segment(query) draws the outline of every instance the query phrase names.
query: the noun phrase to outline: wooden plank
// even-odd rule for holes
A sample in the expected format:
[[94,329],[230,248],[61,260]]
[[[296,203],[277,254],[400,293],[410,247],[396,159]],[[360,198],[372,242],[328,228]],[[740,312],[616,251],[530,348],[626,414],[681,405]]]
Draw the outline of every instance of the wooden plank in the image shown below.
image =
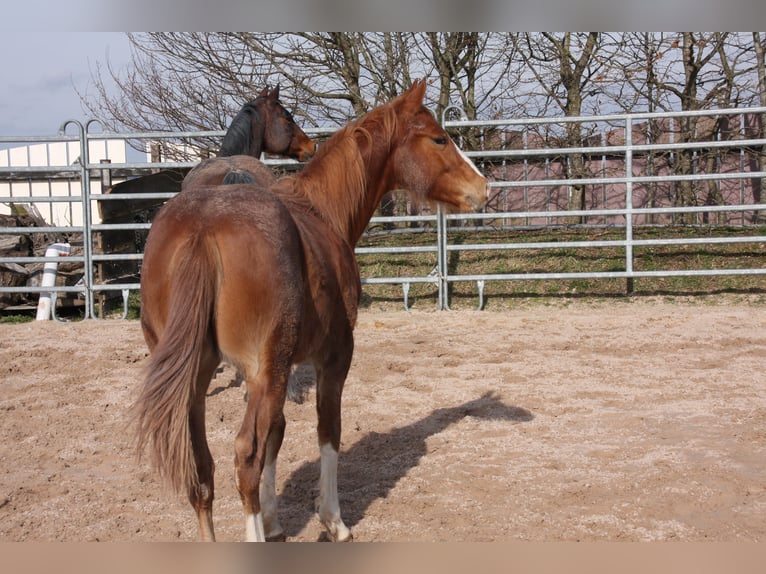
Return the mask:
[[7,254],[11,252],[16,252],[23,249],[25,247],[23,245],[24,241],[21,235],[0,235],[0,254]]
[[0,268],[20,275],[25,276],[29,274],[29,271],[24,267],[16,263],[6,262],[0,262]]

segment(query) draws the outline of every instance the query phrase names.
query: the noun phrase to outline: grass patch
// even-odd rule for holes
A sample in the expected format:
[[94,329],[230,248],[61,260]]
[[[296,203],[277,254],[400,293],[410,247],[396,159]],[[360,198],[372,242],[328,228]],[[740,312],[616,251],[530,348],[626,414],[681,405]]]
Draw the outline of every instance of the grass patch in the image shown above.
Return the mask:
[[[621,246],[593,247],[570,247],[566,243],[588,241],[624,241],[624,230],[617,228],[592,228],[562,227],[539,229],[514,229],[479,231],[451,227],[448,234],[450,246],[489,245],[487,250],[465,251],[453,250],[448,253],[448,273],[454,275],[605,272],[625,270],[625,248]],[[661,296],[670,301],[694,296],[710,305],[716,302],[704,296],[726,293],[746,295],[754,304],[766,304],[766,275],[719,275],[709,276],[635,278],[630,292],[626,278],[606,279],[577,278],[548,280],[531,279],[487,280],[484,287],[484,309],[503,309],[518,305],[520,301],[539,301],[545,304],[556,304],[576,298],[606,299],[631,301],[629,296]],[[664,245],[638,246],[634,248],[633,266],[635,270],[656,271],[703,269],[742,269],[766,267],[766,246],[762,243],[737,243],[733,244]],[[437,267],[437,251],[410,253],[373,253],[357,255],[361,277],[425,277]],[[634,230],[634,239],[696,239],[716,237],[741,237],[766,235],[766,227],[639,227]],[[409,247],[436,248],[436,233],[433,228],[415,233],[365,235],[358,247]],[[401,284],[363,284],[361,307],[374,309],[403,309],[404,298]],[[474,309],[479,305],[479,290],[475,281],[455,281],[449,283],[449,306],[454,309]],[[410,283],[408,296],[410,308],[432,310],[438,307],[438,292],[436,283]],[[140,318],[140,292],[130,291],[127,319]],[[490,246],[507,243],[520,244],[548,243],[555,245],[544,248],[494,249]],[[106,315],[112,318],[123,315],[121,297]]]
[[0,315],[0,324],[20,324],[29,322],[34,321],[36,317],[30,314],[10,314],[6,315]]
[[[96,296],[95,311],[97,317],[103,319],[121,319],[126,312],[121,292],[116,291],[104,293],[109,296],[101,297]],[[131,290],[128,295],[127,313],[124,319],[134,320],[140,318],[140,308],[141,298],[139,290]]]
[[[448,254],[448,271],[450,275],[617,272],[626,270],[626,251],[624,246],[588,247],[570,247],[566,243],[588,241],[623,241],[624,229],[563,227],[539,229],[512,229],[480,231],[451,228],[448,234],[449,246],[515,244],[515,249],[492,249],[471,251],[451,250]],[[762,243],[724,244],[635,246],[633,256],[633,270],[655,271],[764,268],[766,246]],[[484,288],[485,308],[504,308],[520,298],[571,297],[625,297],[631,293],[631,287],[625,278],[574,278],[549,280],[530,279],[486,280]],[[632,284],[632,295],[705,295],[725,292],[738,293],[766,293],[766,275],[720,275],[711,276],[635,278]],[[436,267],[437,253],[407,254],[360,254],[358,258],[361,277],[391,277],[424,276]],[[764,227],[641,227],[634,230],[634,239],[701,239],[715,237],[740,237],[766,234]],[[364,285],[363,305],[373,307],[402,306],[401,285]],[[408,235],[364,237],[359,246],[436,246],[436,232]],[[449,283],[449,303],[451,308],[475,308],[479,301],[479,290],[475,281],[455,281]],[[410,288],[410,305],[419,308],[433,308],[439,302],[436,285],[413,284]],[[517,248],[524,245],[537,243],[556,244],[548,247]]]

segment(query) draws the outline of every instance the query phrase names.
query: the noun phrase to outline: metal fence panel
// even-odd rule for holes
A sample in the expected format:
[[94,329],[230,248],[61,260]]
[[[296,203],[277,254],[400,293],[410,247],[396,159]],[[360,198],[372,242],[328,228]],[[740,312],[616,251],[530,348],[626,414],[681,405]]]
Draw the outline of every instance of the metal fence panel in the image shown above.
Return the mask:
[[[435,226],[435,239],[432,244],[392,247],[358,247],[358,255],[373,254],[436,253],[436,267],[426,276],[362,277],[363,284],[401,284],[405,306],[410,283],[427,283],[437,286],[439,309],[449,309],[449,283],[475,281],[482,306],[484,284],[488,281],[593,279],[598,278],[630,279],[661,276],[766,275],[766,268],[734,269],[634,270],[634,247],[677,245],[716,245],[748,242],[764,243],[766,236],[659,239],[634,239],[634,229],[650,221],[668,221],[689,214],[699,218],[722,214],[741,225],[759,225],[766,203],[752,192],[752,201],[746,200],[745,186],[757,186],[766,173],[753,166],[752,157],[766,148],[766,139],[749,127],[746,118],[766,113],[766,107],[670,113],[621,114],[567,118],[512,119],[484,121],[444,121],[447,130],[474,129],[499,132],[506,143],[515,137],[518,145],[490,145],[466,152],[491,179],[491,189],[498,199],[485,214],[445,214],[439,208],[434,215],[373,217],[372,225],[413,222]],[[89,148],[92,141],[109,139],[144,140],[221,137],[224,132],[153,132],[122,134],[90,133],[91,123],[65,122],[61,135],[52,137],[0,137],[0,145],[53,142],[78,142],[80,156],[77,165],[21,166],[0,165],[0,189],[11,189],[12,182],[64,175],[78,183],[79,195],[50,194],[22,198],[31,205],[76,204],[82,207],[83,225],[37,227],[34,233],[67,233],[81,239],[83,254],[70,257],[69,261],[83,263],[83,279],[78,285],[54,287],[57,292],[79,294],[84,300],[85,318],[96,318],[95,297],[100,293],[117,291],[126,294],[141,287],[136,281],[106,283],[96,279],[93,266],[113,262],[142,260],[143,253],[94,253],[94,237],[106,231],[147,231],[151,223],[99,223],[93,213],[97,201],[165,199],[174,195],[160,191],[142,194],[108,194],[93,191],[90,181],[118,171],[164,169],[194,166],[197,160],[148,163],[142,162],[103,163],[90,160]],[[603,272],[450,274],[447,254],[461,251],[581,248],[619,247],[625,250],[623,270]],[[604,241],[452,243],[452,225],[487,227],[481,222],[500,221],[499,226],[546,226],[565,218],[579,218],[622,230],[622,239]],[[685,117],[712,117],[740,118],[740,126],[730,139],[687,142],[668,141],[648,143],[636,140],[649,120],[676,122]],[[660,205],[661,201],[646,199],[649,186],[661,186],[667,197],[669,187],[686,182],[724,187],[733,200],[725,205]],[[607,125],[611,131],[599,133],[597,145],[578,147],[535,147],[530,144],[534,132],[573,122]],[[592,208],[570,209],[564,203],[576,187],[591,187]],[[573,179],[566,174],[567,159],[575,154],[587,155],[589,172],[585,177]],[[672,173],[672,161],[682,150],[692,151],[697,162],[691,174]],[[0,257],[0,268],[31,263],[43,264],[56,259],[47,257]],[[0,293],[43,293],[44,286],[0,287]],[[716,159],[712,173],[702,165],[703,153],[727,154]],[[30,228],[2,227],[0,235],[30,233]],[[18,195],[0,193],[0,205],[21,201]],[[266,160],[271,166],[282,167],[295,165],[293,160]],[[75,135],[62,135],[71,125],[78,131]],[[325,130],[306,130],[313,135],[326,135]],[[505,132],[523,127],[522,134]],[[657,166],[649,162],[661,156]]]

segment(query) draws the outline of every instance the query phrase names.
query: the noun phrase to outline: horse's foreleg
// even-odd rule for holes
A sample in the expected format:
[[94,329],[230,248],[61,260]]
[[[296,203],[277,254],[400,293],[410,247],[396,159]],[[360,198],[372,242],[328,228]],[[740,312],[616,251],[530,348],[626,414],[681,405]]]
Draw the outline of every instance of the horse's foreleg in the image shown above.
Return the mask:
[[352,540],[352,534],[341,518],[338,494],[337,479],[338,450],[329,442],[320,445],[320,475],[319,496],[316,502],[316,509],[321,521],[327,530],[332,540],[341,542]]
[[320,451],[320,473],[319,496],[316,502],[316,509],[321,521],[334,541],[349,541],[353,538],[351,532],[342,520],[339,503],[337,478],[338,456],[341,433],[341,398],[343,386],[350,362],[350,353],[349,360],[339,365],[335,365],[318,371],[317,389],[318,435]]

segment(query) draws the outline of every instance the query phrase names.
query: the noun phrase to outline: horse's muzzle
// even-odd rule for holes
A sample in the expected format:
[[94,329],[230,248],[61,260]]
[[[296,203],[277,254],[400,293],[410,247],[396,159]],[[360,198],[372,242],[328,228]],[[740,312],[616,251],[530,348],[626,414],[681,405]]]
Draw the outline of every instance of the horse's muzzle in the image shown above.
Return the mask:
[[468,205],[464,211],[477,213],[483,210],[488,200],[490,191],[489,181],[488,181],[482,190],[477,190],[473,193],[466,194],[465,198]]

